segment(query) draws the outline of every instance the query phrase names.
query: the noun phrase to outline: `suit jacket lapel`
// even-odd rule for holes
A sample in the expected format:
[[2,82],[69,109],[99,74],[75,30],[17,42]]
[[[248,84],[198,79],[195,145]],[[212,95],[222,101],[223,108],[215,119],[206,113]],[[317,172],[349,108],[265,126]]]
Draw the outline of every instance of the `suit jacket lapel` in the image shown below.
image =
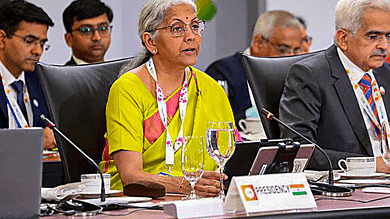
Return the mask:
[[36,77],[36,72],[30,72],[26,73],[25,71],[25,78],[28,91],[30,99],[30,103],[32,108],[33,118],[33,125],[31,126],[37,127],[41,127],[42,123],[40,117],[39,117],[42,113],[41,108],[41,104],[45,104],[39,95],[39,87],[37,83],[39,83]]
[[4,90],[3,84],[0,78],[0,103],[1,113],[3,113],[6,121],[7,121],[7,128],[8,126],[8,119],[9,121],[7,107],[6,96]]
[[334,85],[337,94],[339,98],[343,109],[357,138],[365,149],[368,154],[372,155],[373,153],[371,144],[365,124],[363,117],[361,113],[359,105],[349,79],[343,66],[338,56],[336,47],[332,46],[331,48],[326,51],[327,57],[329,61],[331,68],[331,72],[332,76],[336,79]]

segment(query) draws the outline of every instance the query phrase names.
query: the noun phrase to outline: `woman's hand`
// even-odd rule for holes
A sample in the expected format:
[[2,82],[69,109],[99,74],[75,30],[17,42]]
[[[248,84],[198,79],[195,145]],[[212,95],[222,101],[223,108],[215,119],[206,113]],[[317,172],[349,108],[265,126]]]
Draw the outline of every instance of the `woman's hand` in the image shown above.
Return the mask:
[[[213,197],[218,196],[221,189],[219,174],[219,172],[211,171],[205,171],[201,179],[199,179],[195,186],[196,195],[203,197]],[[189,194],[190,192],[190,185],[187,180],[186,182],[184,179],[183,184],[183,191],[181,191],[185,194]],[[226,174],[223,174],[224,180],[228,178]]]

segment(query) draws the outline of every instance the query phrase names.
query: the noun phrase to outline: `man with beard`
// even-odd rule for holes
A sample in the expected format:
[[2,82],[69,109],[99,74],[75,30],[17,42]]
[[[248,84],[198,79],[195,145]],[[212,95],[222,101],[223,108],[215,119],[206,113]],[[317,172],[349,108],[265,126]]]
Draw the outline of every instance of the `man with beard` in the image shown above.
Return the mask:
[[[390,82],[388,63],[384,63],[390,43],[390,6],[387,0],[340,0],[336,7],[335,19],[336,31],[334,44],[325,51],[297,63],[291,67],[286,79],[285,88],[281,98],[280,107],[280,119],[325,149],[335,167],[337,165],[337,161],[348,157],[367,156],[376,158],[377,172],[390,172],[389,163],[389,137],[390,132],[389,123],[390,97],[386,89]],[[326,159],[317,150],[313,155],[308,168],[324,169],[328,167]],[[283,128],[281,132],[283,137],[296,137],[289,131]]]
[[112,27],[110,24],[113,19],[113,13],[111,9],[99,0],[75,0],[63,11],[63,22],[66,30],[65,39],[66,43],[72,50],[73,55],[66,65],[71,65],[92,63],[103,62],[105,53],[108,49],[111,42],[111,35]]
[[[43,52],[49,48],[47,34],[48,28],[54,24],[48,15],[40,8],[30,3],[21,0],[2,2],[0,9],[0,74],[1,78],[0,82],[0,128],[15,128],[38,127],[45,127],[39,116],[42,114],[48,116],[46,104],[35,70],[35,64],[40,58]],[[44,143],[43,149],[53,149],[56,145],[53,133],[49,128],[45,128]]]

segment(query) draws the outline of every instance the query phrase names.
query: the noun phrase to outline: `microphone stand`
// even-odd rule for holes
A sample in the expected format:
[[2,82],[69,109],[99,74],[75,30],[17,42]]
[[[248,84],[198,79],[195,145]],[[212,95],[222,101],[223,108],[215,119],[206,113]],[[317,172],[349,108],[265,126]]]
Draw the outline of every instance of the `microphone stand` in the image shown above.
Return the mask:
[[323,149],[318,145],[295,130],[277,118],[270,112],[264,108],[261,109],[261,114],[262,114],[269,120],[274,120],[295,134],[299,136],[308,142],[314,145],[315,145],[316,149],[318,149],[326,158],[328,162],[329,167],[328,180],[330,185],[333,185],[334,183],[333,166],[329,157]]
[[261,109],[261,114],[265,115],[268,120],[274,120],[292,132],[301,137],[308,142],[314,145],[326,158],[329,164],[328,182],[329,184],[318,183],[316,182],[311,182],[312,186],[311,185],[311,189],[313,192],[317,192],[323,195],[328,196],[342,197],[351,196],[353,192],[353,189],[345,187],[341,187],[333,185],[334,183],[333,167],[330,159],[324,150],[318,145],[301,134],[274,116],[273,114],[264,108]]
[[105,189],[105,185],[103,175],[101,171],[95,161],[92,159],[86,154],[76,145],[59,130],[55,125],[55,124],[48,119],[42,114],[41,113],[40,117],[44,124],[48,127],[53,130],[57,133],[75,148],[87,161],[95,167],[99,173],[101,178],[101,192],[100,199],[101,197],[101,202],[105,202],[106,198]]

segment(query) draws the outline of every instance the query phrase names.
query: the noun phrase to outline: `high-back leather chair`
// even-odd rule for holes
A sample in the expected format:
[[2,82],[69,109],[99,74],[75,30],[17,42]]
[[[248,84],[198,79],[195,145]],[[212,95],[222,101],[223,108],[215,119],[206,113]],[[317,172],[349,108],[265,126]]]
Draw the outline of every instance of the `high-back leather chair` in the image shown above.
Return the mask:
[[[37,63],[36,67],[51,118],[59,130],[61,131],[97,163],[101,162],[102,153],[105,146],[105,141],[104,136],[106,129],[105,109],[107,96],[112,83],[117,77],[120,70],[124,64],[128,62],[131,58],[126,58],[117,60],[94,64],[69,66],[49,65],[42,63]],[[66,182],[80,182],[80,174],[89,173],[96,173],[97,169],[93,166],[84,158],[64,139],[55,133],[56,140],[58,145]]]
[[[314,55],[320,52],[320,51],[300,55],[284,57],[257,57],[241,54],[241,58],[246,72],[246,76],[254,96],[259,115],[262,108],[266,109],[278,117],[279,113],[279,103],[284,87],[284,81],[291,66],[295,63],[303,59]],[[267,137],[271,139],[280,137],[280,130],[278,124],[274,121],[270,121],[260,115],[263,126],[266,133]]]

